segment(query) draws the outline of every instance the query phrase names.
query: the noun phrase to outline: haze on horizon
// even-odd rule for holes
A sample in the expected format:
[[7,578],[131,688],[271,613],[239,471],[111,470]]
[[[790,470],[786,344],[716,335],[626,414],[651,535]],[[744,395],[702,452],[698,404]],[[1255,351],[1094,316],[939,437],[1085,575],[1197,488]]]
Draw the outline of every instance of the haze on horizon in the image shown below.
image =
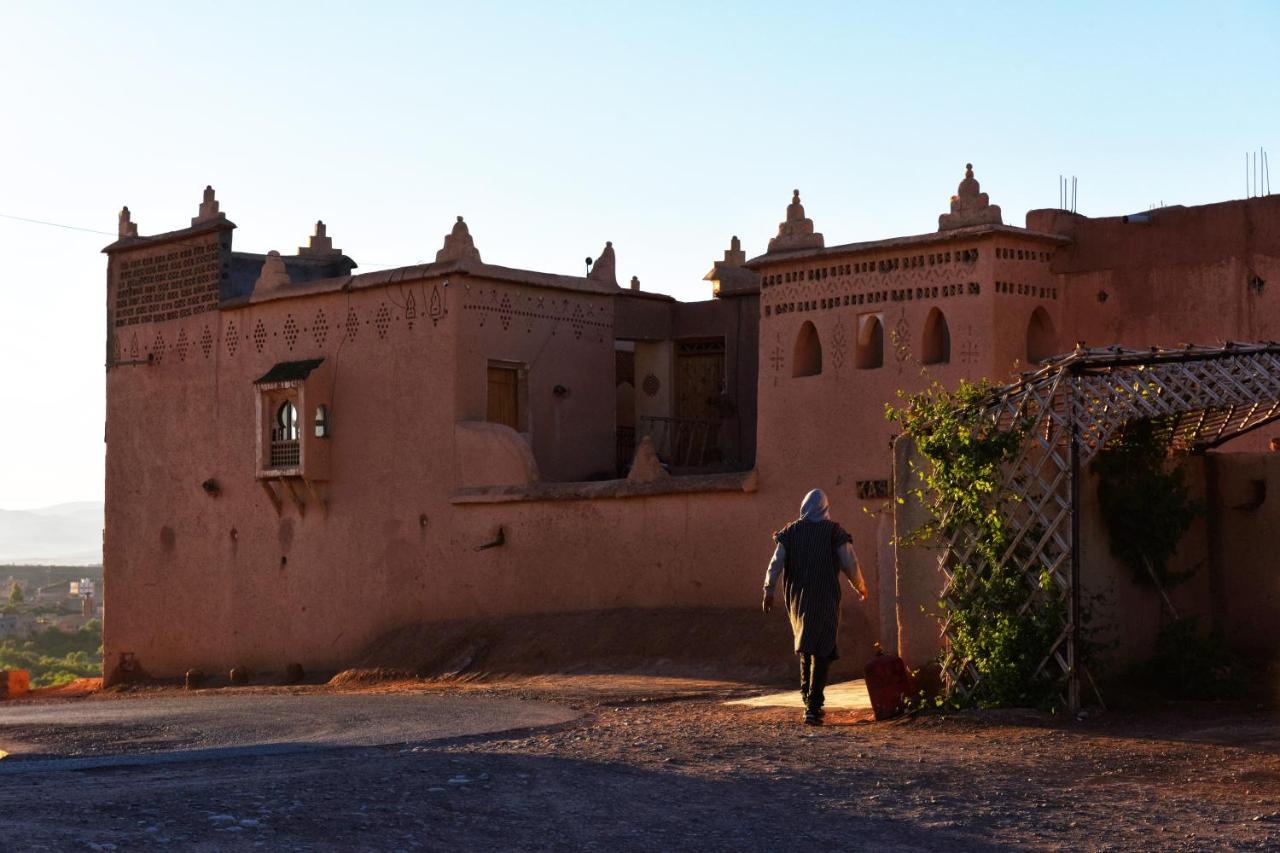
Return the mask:
[[[621,282],[637,274],[644,288],[695,300],[709,295],[701,277],[737,233],[750,256],[765,250],[795,186],[828,244],[932,231],[968,161],[1009,224],[1021,225],[1027,209],[1056,206],[1058,174],[1079,175],[1079,210],[1086,215],[1117,215],[1163,203],[1199,204],[1244,196],[1243,151],[1280,147],[1280,115],[1271,107],[1280,72],[1280,6],[1268,3],[1084,3],[853,8],[850,4],[644,4],[369,4],[360,8],[326,2],[192,6],[76,3],[0,5],[0,65],[6,133],[0,135],[0,247],[7,269],[0,323],[0,508],[14,510],[101,499],[103,474],[105,245],[114,238],[117,211],[126,203],[144,235],[186,226],[207,183],[215,187],[241,250],[291,252],[322,218],[335,242],[366,270],[430,259],[458,213],[464,215],[487,262],[571,274],[612,239]],[[52,228],[15,217],[89,229]]]

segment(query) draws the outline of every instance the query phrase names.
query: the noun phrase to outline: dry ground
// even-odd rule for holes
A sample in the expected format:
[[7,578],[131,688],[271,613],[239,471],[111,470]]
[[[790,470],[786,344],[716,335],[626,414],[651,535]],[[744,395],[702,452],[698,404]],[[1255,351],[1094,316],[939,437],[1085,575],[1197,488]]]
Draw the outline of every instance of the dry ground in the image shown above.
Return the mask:
[[1171,705],[1137,716],[1102,714],[1080,721],[1023,712],[975,713],[875,724],[863,713],[835,713],[824,729],[803,728],[792,710],[727,707],[723,700],[749,692],[743,685],[634,676],[582,675],[515,678],[469,683],[380,685],[369,690],[436,690],[452,694],[534,698],[578,707],[585,715],[559,727],[422,744],[0,778],[0,847],[7,849],[132,849],[174,846],[187,849],[697,850],[936,849],[1263,849],[1280,847],[1280,719],[1256,707]]

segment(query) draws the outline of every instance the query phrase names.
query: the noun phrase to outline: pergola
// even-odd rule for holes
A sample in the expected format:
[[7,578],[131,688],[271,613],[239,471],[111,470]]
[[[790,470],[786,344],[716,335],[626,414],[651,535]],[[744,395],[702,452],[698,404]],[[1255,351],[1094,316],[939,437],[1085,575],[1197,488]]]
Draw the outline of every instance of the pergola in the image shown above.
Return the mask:
[[[1280,344],[1228,344],[1216,348],[1189,346],[1177,349],[1082,348],[1050,360],[1015,383],[994,393],[985,412],[1002,432],[1026,425],[1025,439],[1004,472],[1004,485],[1015,498],[1004,509],[1013,536],[997,567],[1013,567],[1027,581],[1026,611],[1043,595],[1038,583],[1045,569],[1068,602],[1060,632],[1046,649],[1033,677],[1047,676],[1065,684],[1065,705],[1073,711],[1080,706],[1081,680],[1076,633],[1080,612],[1080,493],[1082,468],[1131,421],[1151,420],[1158,438],[1175,450],[1203,452],[1280,418]],[[945,579],[943,601],[958,593],[955,567],[980,558],[973,528],[955,530],[938,559]],[[983,678],[972,662],[953,653],[950,621],[943,624],[945,647],[941,668],[948,690],[969,696]],[[970,579],[993,567],[979,564]]]

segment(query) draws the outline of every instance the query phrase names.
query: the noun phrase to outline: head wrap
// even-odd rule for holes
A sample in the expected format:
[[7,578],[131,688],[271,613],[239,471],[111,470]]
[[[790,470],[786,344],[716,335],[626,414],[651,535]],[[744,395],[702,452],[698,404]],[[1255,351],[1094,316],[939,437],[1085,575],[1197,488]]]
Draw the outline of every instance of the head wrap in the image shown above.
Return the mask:
[[800,513],[800,521],[823,521],[828,519],[829,509],[829,503],[827,497],[821,489],[814,489],[807,493],[802,502]]

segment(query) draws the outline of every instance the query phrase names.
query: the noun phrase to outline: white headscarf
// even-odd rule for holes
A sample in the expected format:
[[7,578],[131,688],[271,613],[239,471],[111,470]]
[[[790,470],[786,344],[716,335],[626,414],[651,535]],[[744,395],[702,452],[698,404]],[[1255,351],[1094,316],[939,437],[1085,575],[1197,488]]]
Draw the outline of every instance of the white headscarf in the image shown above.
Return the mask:
[[822,490],[815,489],[808,492],[803,499],[800,512],[800,520],[814,522],[828,520],[829,514],[829,505],[828,498]]

